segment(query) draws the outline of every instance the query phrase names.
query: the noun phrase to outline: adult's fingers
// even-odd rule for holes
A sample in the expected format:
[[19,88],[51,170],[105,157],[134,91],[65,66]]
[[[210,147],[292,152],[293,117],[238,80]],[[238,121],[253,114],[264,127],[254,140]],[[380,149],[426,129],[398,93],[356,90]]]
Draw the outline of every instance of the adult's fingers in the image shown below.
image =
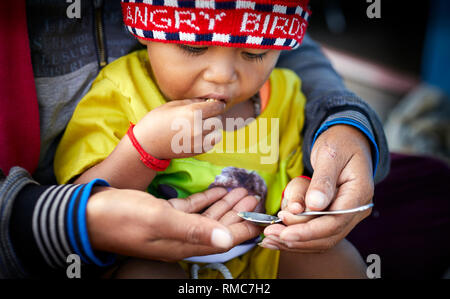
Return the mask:
[[165,214],[159,217],[160,225],[159,234],[160,238],[178,240],[186,243],[210,246],[221,248],[230,248],[233,243],[233,237],[229,229],[215,220],[196,214],[189,214],[173,209],[168,209],[164,210]]
[[361,219],[366,217],[366,215],[359,214],[353,218],[349,224],[339,233],[335,235],[317,239],[304,241],[305,240],[295,241],[296,240],[287,241],[281,238],[280,234],[276,234],[285,230],[281,227],[276,229],[274,234],[267,240],[269,246],[275,246],[282,250],[286,250],[290,251],[307,253],[310,252],[323,252],[333,247],[343,239],[345,238],[348,233],[352,230],[355,225],[361,221]]
[[220,222],[225,225],[228,226],[232,224],[244,221],[238,214],[240,212],[246,212],[255,210],[255,209],[259,202],[255,196],[247,196],[241,200],[229,211],[220,219]]
[[[283,223],[289,227],[279,224],[268,226],[264,232],[267,235],[282,235],[284,240],[295,240],[306,241],[320,239],[330,237],[337,235],[342,235],[343,231],[349,232],[356,224],[370,214],[370,210],[351,214],[345,214],[341,215],[312,217],[315,219],[309,220],[304,217],[295,216],[286,211],[280,211],[278,216],[283,219]],[[356,180],[347,182],[341,185],[339,189],[336,198],[330,206],[329,210],[337,210],[354,208],[361,205],[369,202],[371,198],[367,196],[366,191],[361,191],[360,188],[355,188],[355,185],[365,187],[362,189],[370,189],[370,183],[366,186],[361,182]]]
[[[368,210],[352,214],[332,215],[320,216],[305,223],[295,224],[286,227],[279,235],[281,239],[288,241],[308,241],[331,237],[337,235],[342,235],[343,232],[349,232],[354,226],[371,213],[371,209]],[[339,199],[340,197],[332,204],[332,209],[350,208],[354,207],[355,200],[351,200],[348,202]],[[346,204],[341,205],[344,201]]]
[[314,218],[316,216],[298,216],[291,213],[287,211],[280,211],[277,215],[282,221],[284,225],[290,225],[308,222],[310,220]]
[[299,246],[295,247],[295,245],[298,245],[291,242],[286,242],[280,239],[278,236],[274,235],[267,235],[258,245],[265,248],[273,250],[279,250],[295,252],[302,253],[316,253],[324,251],[322,250],[324,249],[312,248],[314,247],[303,248]]
[[287,227],[283,225],[280,225],[267,227],[264,233],[268,238],[265,238],[260,246],[271,249],[277,249],[290,251],[304,253],[316,253],[325,251],[331,248],[345,237],[352,228],[360,221],[359,217],[355,217],[340,233],[330,236],[326,236],[323,238],[314,239],[310,240],[286,240],[281,238],[280,236]]
[[[203,215],[189,214],[177,210],[165,211],[164,219],[175,219],[169,224],[161,225],[165,228],[164,235],[161,231],[161,237],[165,236],[166,239],[173,239],[196,245],[211,246],[218,248],[229,248],[234,244],[238,244],[254,237],[262,230],[246,222],[236,223],[227,228],[227,227],[215,220],[220,218],[236,204],[240,200],[247,195],[247,191],[243,188],[237,188],[229,192],[219,201],[206,210]],[[198,205],[199,202],[206,203],[220,196],[224,192],[220,190],[213,191],[220,188],[213,188],[202,193],[195,194],[190,198],[194,204],[187,203],[184,205],[177,199],[171,201],[180,207],[189,210],[196,210],[204,205]],[[200,246],[194,249],[199,250]],[[207,251],[212,249],[204,248]]]
[[223,199],[217,202],[204,211],[202,215],[212,219],[218,220],[226,213],[233,208],[236,204],[238,202],[248,194],[248,191],[244,188],[235,188],[226,194]]
[[211,254],[223,252],[241,243],[254,238],[259,235],[262,231],[262,227],[258,226],[247,221],[242,221],[242,222],[231,224],[228,228],[230,232],[233,237],[233,243],[228,247],[224,248],[214,247],[202,245],[196,245],[181,243],[177,243],[181,246],[174,246],[174,253],[179,252],[177,255],[183,255],[184,257],[196,255],[196,256],[201,255]]
[[[196,245],[192,244],[187,244],[184,242],[176,240],[161,240],[154,242],[152,246],[159,242],[159,243],[163,244],[159,247],[163,248],[168,248],[168,242],[170,242],[170,249],[171,247],[170,255],[166,255],[166,261],[172,261],[179,260],[186,257],[213,254],[224,252],[237,245],[243,242],[254,238],[260,234],[262,230],[262,228],[246,221],[241,222],[233,224],[228,227],[233,237],[233,243],[228,247],[214,247],[200,244]],[[142,256],[147,258],[149,256]]]
[[311,240],[324,238],[333,236],[342,232],[342,231],[347,225],[354,218],[354,214],[344,215],[329,215],[318,217],[309,221],[305,223],[295,224],[289,226],[280,233],[280,238],[286,241],[307,241]]
[[305,196],[308,189],[309,184],[309,180],[303,177],[295,177],[289,182],[284,191],[283,196],[281,208],[294,214],[302,213],[305,209]]
[[257,236],[263,231],[263,227],[259,226],[248,221],[241,221],[243,222],[236,223],[229,226],[228,227],[232,235],[233,235],[234,245],[237,245],[243,242],[251,239],[256,237]]
[[227,194],[227,190],[223,188],[219,187],[215,187],[204,191],[199,193],[193,194],[183,199],[178,198],[167,200],[175,209],[188,213],[195,213],[199,212],[203,210],[225,196]]
[[273,224],[264,228],[264,235],[268,236],[269,235],[274,235],[279,236],[279,235],[286,227],[285,225],[281,224]]
[[262,247],[274,250],[280,250],[293,252],[304,253],[320,253],[325,251],[329,249],[335,245],[339,240],[337,237],[332,239],[327,238],[327,239],[316,240],[307,242],[289,242],[283,241],[279,238],[275,236],[271,235],[263,239],[263,241],[258,245]]
[[298,245],[292,242],[288,243],[280,239],[278,236],[274,235],[269,235],[260,242],[259,246],[270,249],[276,250],[280,250],[293,251],[303,253],[315,253],[320,252],[324,249],[311,248],[313,249],[307,248],[294,247],[294,245]]

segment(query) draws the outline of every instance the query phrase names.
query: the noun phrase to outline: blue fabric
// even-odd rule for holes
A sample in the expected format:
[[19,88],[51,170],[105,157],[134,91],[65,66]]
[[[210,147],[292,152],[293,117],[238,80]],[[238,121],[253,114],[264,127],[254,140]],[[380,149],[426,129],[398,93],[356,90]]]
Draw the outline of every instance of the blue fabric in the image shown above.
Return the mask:
[[[98,266],[107,266],[113,263],[116,255],[112,254],[107,255],[101,259],[94,253],[89,240],[86,221],[86,211],[87,203],[93,187],[97,185],[104,186],[110,186],[105,180],[99,179],[95,179],[90,182],[77,188],[69,202],[67,217],[67,229],[70,243],[76,254],[80,256],[80,258],[84,263],[89,264],[91,261]],[[79,198],[78,210],[74,212],[75,206],[76,198]],[[76,235],[78,235],[81,243],[81,249],[77,244]],[[77,217],[77,227],[74,227],[73,217]],[[79,192],[82,192],[80,197]]]
[[75,237],[75,233],[73,229],[73,220],[71,216],[73,213],[75,202],[76,199],[80,191],[83,186],[82,185],[77,188],[73,194],[72,198],[70,199],[67,216],[67,231],[70,243],[75,252],[80,258],[84,263],[88,263],[87,259],[81,253],[81,252],[76,243]]
[[99,179],[94,179],[86,185],[81,196],[79,207],[77,214],[79,227],[78,227],[83,249],[88,258],[94,262],[98,266],[107,266],[112,264],[115,259],[115,255],[111,254],[106,256],[105,261],[100,260],[100,258],[95,255],[90,244],[88,234],[86,220],[86,211],[87,203],[91,193],[92,189],[95,185],[106,186],[110,186],[105,180]]
[[422,78],[425,82],[443,89],[450,96],[450,17],[450,1],[446,0],[433,0],[431,4],[429,23],[424,46],[424,52],[422,64]]
[[379,150],[376,142],[373,136],[372,135],[366,128],[356,121],[352,119],[344,118],[338,118],[331,121],[327,122],[321,126],[314,136],[311,148],[312,151],[312,149],[316,140],[319,135],[325,131],[330,127],[334,125],[341,124],[343,124],[350,125],[357,128],[364,133],[371,143],[375,153],[374,165],[373,172],[373,176],[375,176],[379,160]]

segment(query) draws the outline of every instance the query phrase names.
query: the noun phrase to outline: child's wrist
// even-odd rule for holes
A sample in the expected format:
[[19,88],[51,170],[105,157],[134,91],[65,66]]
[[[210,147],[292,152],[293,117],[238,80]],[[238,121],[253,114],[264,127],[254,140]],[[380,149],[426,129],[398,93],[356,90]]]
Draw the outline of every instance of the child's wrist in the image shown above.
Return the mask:
[[[145,127],[137,123],[133,128],[133,133],[137,141],[144,151],[154,157],[158,159],[164,159],[168,158],[163,155],[165,154],[160,153],[160,152],[154,141],[154,140],[158,140],[157,133],[152,130]],[[130,128],[132,124],[130,121]],[[154,137],[152,136],[156,136],[156,138]]]
[[140,140],[145,140],[145,138],[137,137],[142,135],[139,135],[139,129],[136,135],[135,128],[136,128],[134,124],[130,123],[130,126],[127,132],[127,136],[128,136],[134,148],[138,152],[140,159],[147,167],[156,171],[164,171],[168,167],[170,163],[170,159],[161,159],[159,154],[154,154],[154,152],[149,151],[148,147],[143,147]]

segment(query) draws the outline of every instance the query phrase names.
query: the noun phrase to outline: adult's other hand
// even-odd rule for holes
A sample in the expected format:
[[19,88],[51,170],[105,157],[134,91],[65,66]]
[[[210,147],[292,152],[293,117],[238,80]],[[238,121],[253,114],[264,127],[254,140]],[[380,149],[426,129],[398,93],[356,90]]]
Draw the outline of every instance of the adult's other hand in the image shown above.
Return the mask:
[[314,171],[311,182],[301,191],[290,193],[285,191],[285,196],[289,194],[284,210],[279,213],[283,220],[284,224],[276,224],[266,227],[264,234],[269,237],[263,240],[261,246],[273,249],[277,248],[285,250],[300,252],[322,252],[331,248],[344,238],[357,224],[370,214],[371,210],[350,214],[323,216],[314,218],[298,217],[293,215],[290,211],[300,212],[304,209],[311,210],[330,210],[347,209],[367,204],[372,200],[374,190],[371,151],[367,138],[358,129],[345,125],[335,125],[327,130],[318,137],[314,145],[311,155],[311,161]]

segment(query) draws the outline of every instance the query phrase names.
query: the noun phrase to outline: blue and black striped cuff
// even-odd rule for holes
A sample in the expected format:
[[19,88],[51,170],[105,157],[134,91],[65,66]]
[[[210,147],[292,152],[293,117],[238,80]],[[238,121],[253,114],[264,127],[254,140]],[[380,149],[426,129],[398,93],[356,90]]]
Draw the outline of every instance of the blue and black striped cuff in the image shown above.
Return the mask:
[[372,148],[373,172],[374,178],[376,173],[379,160],[379,151],[378,146],[375,140],[373,132],[367,119],[364,115],[356,111],[342,111],[344,112],[339,112],[328,117],[322,124],[314,136],[311,148],[312,149],[316,140],[320,134],[327,130],[331,126],[339,124],[344,124],[349,125],[355,127],[365,134],[369,140]]
[[9,234],[13,251],[8,254],[14,256],[26,274],[32,277],[40,277],[47,275],[59,277],[61,270],[68,268],[67,259],[69,255],[77,254],[84,263],[89,271],[99,266],[106,266],[114,262],[115,254],[94,251],[91,246],[86,224],[86,208],[93,186],[109,186],[105,180],[96,179],[87,184],[79,185],[68,184],[64,185],[43,186],[36,183],[28,183],[15,198],[11,213],[9,225]]
[[98,266],[107,266],[114,262],[115,255],[103,253],[95,253],[92,248],[89,240],[86,222],[86,208],[89,197],[94,186],[110,186],[106,181],[100,179],[96,179],[87,184],[79,185],[64,185],[47,187],[45,191],[40,195],[33,209],[31,223],[33,237],[40,253],[47,265],[54,269],[67,267],[66,261],[68,256],[76,253],[85,264],[94,264]]

